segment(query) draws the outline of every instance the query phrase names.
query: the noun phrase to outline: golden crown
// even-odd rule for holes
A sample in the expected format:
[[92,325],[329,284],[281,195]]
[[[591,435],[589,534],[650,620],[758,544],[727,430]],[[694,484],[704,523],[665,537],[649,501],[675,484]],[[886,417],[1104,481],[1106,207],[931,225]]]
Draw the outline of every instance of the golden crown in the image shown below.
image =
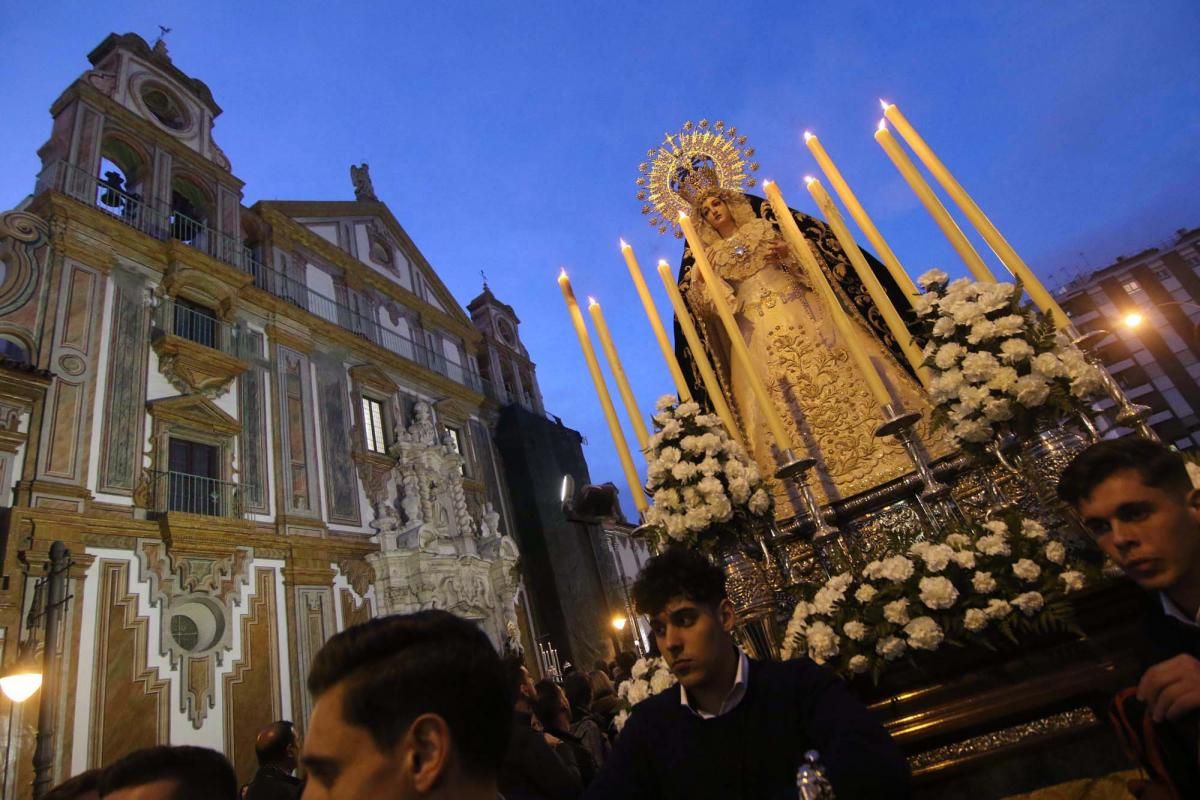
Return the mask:
[[647,152],[647,160],[639,165],[637,200],[642,201],[641,212],[649,216],[649,223],[662,234],[672,229],[677,239],[683,237],[677,221],[679,212],[691,212],[694,203],[710,192],[721,189],[740,191],[754,186],[757,180],[749,174],[758,170],[759,162],[751,161],[756,151],[747,145],[747,137],[722,121],[701,120],[698,124],[687,121],[678,133],[665,135],[663,143]]

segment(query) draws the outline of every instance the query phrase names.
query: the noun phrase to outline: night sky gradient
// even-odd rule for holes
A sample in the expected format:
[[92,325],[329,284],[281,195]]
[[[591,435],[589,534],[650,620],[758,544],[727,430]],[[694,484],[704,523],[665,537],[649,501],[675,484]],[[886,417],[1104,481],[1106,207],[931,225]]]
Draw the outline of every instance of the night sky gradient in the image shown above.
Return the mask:
[[246,186],[244,199],[353,199],[347,166],[368,160],[376,189],[463,305],[478,293],[483,269],[495,294],[516,308],[548,409],[585,434],[593,479],[618,482],[629,514],[631,502],[555,281],[560,264],[567,266],[580,299],[599,298],[645,413],[671,384],[618,250],[621,235],[635,247],[665,316],[669,307],[652,268],[658,257],[677,264],[681,244],[653,232],[640,213],[633,182],[646,150],[687,119],[723,119],[751,137],[763,166],[759,175],[776,180],[793,207],[814,212],[801,177],[820,172],[801,142],[804,129],[817,133],[912,275],[934,266],[964,272],[950,248],[872,139],[881,97],[896,102],[1022,255],[1049,284],[1172,238],[1175,229],[1200,226],[1200,5],[1193,0],[1036,2],[861,2],[465,3],[162,2],[0,4],[0,176],[0,208],[13,208],[32,188],[54,98],[89,66],[85,55],[110,32],[135,32],[152,42],[161,24],[175,28],[166,40],[175,65],[208,84],[223,111],[214,134]]

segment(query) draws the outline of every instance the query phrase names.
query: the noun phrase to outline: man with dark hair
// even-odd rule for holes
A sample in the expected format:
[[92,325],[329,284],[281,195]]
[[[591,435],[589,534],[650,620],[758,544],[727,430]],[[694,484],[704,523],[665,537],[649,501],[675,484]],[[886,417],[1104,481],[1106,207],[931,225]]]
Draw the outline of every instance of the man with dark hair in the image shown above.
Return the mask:
[[607,723],[590,710],[593,699],[591,681],[588,675],[581,673],[576,673],[564,678],[562,688],[569,705],[571,720],[570,732],[578,737],[598,767],[602,766],[608,752],[608,741],[604,733]]
[[514,699],[511,711],[511,737],[500,775],[499,788],[506,800],[572,800],[580,795],[582,788],[578,767],[563,741],[551,734],[535,730],[532,711],[538,696],[531,677],[519,655],[506,658],[505,666],[510,692]]
[[51,789],[43,795],[42,800],[98,800],[99,796],[98,792],[99,782],[102,770],[97,768],[86,771],[64,781]]
[[556,748],[556,753],[571,768],[578,772],[582,785],[585,789],[595,777],[597,766],[595,761],[581,740],[571,732],[571,714],[568,702],[561,686],[551,679],[544,679],[535,684],[536,698],[534,705],[534,715],[544,732],[562,741],[562,745]]
[[838,798],[909,798],[909,773],[906,762],[886,732],[834,674],[806,659],[783,662],[760,662],[748,658],[733,642],[735,611],[726,594],[724,572],[694,551],[672,548],[646,562],[633,589],[637,611],[648,615],[659,650],[681,685],[636,704],[604,768],[587,794],[588,799],[669,800],[703,797],[770,798],[796,796],[796,772],[808,750],[816,750]]
[[366,798],[461,798],[465,800],[495,800],[497,774],[508,742],[511,704],[499,655],[477,625],[444,611],[424,611],[375,619],[347,629],[328,640],[315,657],[307,682],[314,701],[301,761],[307,771],[306,800]]
[[1196,770],[1197,725],[1200,721],[1200,491],[1194,490],[1182,457],[1162,445],[1139,438],[1100,441],[1078,455],[1065,469],[1058,484],[1058,497],[1073,507],[1095,544],[1137,585],[1154,594],[1147,613],[1146,631],[1150,642],[1147,664],[1136,693],[1155,723],[1167,723],[1162,730],[1166,742],[1183,740],[1178,749],[1191,755],[1175,761],[1172,777],[1178,783],[1200,788],[1200,771]]
[[135,751],[116,761],[104,769],[99,782],[99,797],[103,800],[235,800],[237,793],[237,777],[231,765],[224,755],[211,749],[192,746],[157,746]]
[[302,781],[292,774],[297,766],[300,743],[291,722],[280,720],[271,723],[259,731],[254,744],[259,767],[251,783],[246,786],[242,800],[295,800],[301,796]]

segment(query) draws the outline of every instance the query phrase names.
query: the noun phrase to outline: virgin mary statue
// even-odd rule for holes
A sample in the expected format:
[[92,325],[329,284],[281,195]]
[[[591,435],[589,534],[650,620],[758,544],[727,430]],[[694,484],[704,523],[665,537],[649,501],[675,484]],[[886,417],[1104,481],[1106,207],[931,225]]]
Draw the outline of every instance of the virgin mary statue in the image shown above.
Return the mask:
[[[708,286],[693,265],[693,254],[686,246],[677,280],[744,442],[765,475],[773,474],[777,465],[775,446],[817,459],[814,489],[825,502],[849,498],[900,477],[914,469],[906,453],[891,437],[876,437],[882,412],[852,360],[830,310],[808,281],[799,259],[783,238],[768,203],[740,190],[754,184],[743,160],[745,138],[720,128],[693,130],[686,128],[658,152],[655,166],[644,165],[646,195],[659,207],[658,228],[682,209],[692,216],[719,285]],[[867,344],[868,353],[898,407],[923,413],[917,432],[938,456],[949,448],[929,431],[929,401],[900,355],[898,346],[831,230],[824,223],[789,208],[852,323]],[[775,443],[749,385],[747,366],[732,358],[729,336],[717,315],[711,297],[715,290],[726,298],[751,356],[751,362],[780,415],[790,442]],[[676,349],[694,395],[703,403],[707,398],[694,359],[677,326]],[[798,496],[786,485],[775,485],[776,514],[781,520],[804,512]],[[878,260],[864,254],[901,313],[912,313],[907,299]]]

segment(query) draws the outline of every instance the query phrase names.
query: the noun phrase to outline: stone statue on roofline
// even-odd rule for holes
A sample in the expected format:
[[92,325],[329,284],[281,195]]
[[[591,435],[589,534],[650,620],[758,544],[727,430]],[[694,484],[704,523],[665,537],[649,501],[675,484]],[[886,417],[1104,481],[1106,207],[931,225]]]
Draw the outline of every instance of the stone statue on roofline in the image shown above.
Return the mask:
[[356,200],[363,201],[378,202],[373,186],[369,172],[369,164],[365,162],[358,166],[350,165],[350,174],[354,190]]

